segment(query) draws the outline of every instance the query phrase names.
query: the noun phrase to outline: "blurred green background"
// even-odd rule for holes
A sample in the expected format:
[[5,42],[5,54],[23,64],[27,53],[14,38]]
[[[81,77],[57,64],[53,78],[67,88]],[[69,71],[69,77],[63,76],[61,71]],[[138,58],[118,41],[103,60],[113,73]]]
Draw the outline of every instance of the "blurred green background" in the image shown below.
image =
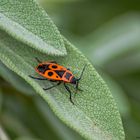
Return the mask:
[[[37,0],[47,12],[62,34],[84,53],[109,86],[112,93],[118,105],[120,111],[127,140],[134,140],[140,138],[140,1],[136,0],[131,1],[129,0],[120,0],[116,1],[106,0],[107,1],[99,0]],[[56,139],[65,140],[83,140],[80,136],[57,119],[43,100],[34,93],[33,89],[29,86],[21,79],[12,72],[7,69],[3,64],[0,64],[0,104],[0,133],[2,140],[14,139],[19,140],[45,140],[47,139],[52,140]]]

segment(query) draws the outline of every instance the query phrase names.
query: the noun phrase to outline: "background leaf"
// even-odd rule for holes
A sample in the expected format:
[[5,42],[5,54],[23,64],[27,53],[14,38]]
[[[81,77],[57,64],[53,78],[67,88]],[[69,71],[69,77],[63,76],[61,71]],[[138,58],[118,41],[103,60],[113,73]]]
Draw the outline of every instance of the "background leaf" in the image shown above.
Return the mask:
[[8,136],[7,135],[4,131],[0,125],[0,139],[3,140],[9,140]]
[[[2,78],[10,84],[12,84],[8,87],[12,86],[15,87],[15,88],[23,93],[30,95],[35,93],[34,92],[30,85],[26,83],[28,82],[26,82],[20,77],[12,71],[7,68],[1,61],[0,63],[0,74]],[[4,87],[4,81],[3,84],[1,81],[1,86],[3,85]],[[5,85],[6,86],[8,86],[8,84]]]
[[59,32],[56,27],[43,9],[37,4],[32,0],[9,0],[11,1],[4,0],[0,0],[0,29],[5,30],[5,31],[16,39],[44,53],[50,54],[53,55],[65,55],[66,53],[65,46],[64,48],[64,43]]
[[1,114],[2,102],[3,104],[3,99],[2,94],[0,89],[0,112]]
[[[95,64],[99,66],[104,65],[117,58],[118,58],[127,53],[134,52],[139,50],[140,40],[139,41],[140,31],[140,22],[139,17],[140,17],[139,13],[127,13],[123,15],[121,15],[121,16],[111,20],[111,21],[107,23],[103,26],[95,31],[93,33],[86,37],[86,42],[82,43],[81,41],[80,46],[84,47],[83,48],[82,50],[87,54],[88,58],[92,60],[94,63]],[[85,46],[88,46],[86,49]]]

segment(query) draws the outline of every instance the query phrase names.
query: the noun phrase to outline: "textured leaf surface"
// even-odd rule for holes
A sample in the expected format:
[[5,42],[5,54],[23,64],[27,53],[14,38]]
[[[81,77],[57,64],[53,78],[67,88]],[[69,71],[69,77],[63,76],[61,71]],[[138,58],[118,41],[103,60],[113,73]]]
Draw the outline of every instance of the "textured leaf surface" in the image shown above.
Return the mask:
[[43,117],[51,126],[54,130],[58,130],[57,131],[57,132],[55,131],[55,132],[59,137],[60,135],[60,139],[63,140],[84,140],[84,138],[83,138],[74,131],[68,127],[58,119],[50,109],[48,105],[45,101],[40,98],[35,98],[36,109],[37,107]]
[[[12,136],[11,133],[10,132],[10,137],[11,139],[15,139],[13,136],[16,135],[18,137],[22,137],[22,136],[26,137],[39,138],[42,140],[46,139],[55,140],[53,139],[70,140],[83,140],[77,133],[68,127],[65,126],[54,114],[50,109],[48,105],[41,97],[37,96],[30,96],[22,94],[18,91],[18,93],[16,90],[12,89],[12,93],[11,94],[11,89],[3,89],[3,99],[4,99],[2,112],[0,116],[0,119],[5,130],[12,132]],[[34,127],[35,124],[38,127]]]
[[[18,42],[9,36],[5,33],[1,31],[0,38],[0,58],[3,63],[9,68],[14,71],[28,82],[36,91],[39,94],[47,101],[51,108],[58,117],[70,127],[77,131],[79,134],[88,139],[98,140],[102,139],[107,140],[124,140],[124,134],[120,117],[118,110],[110,92],[106,85],[100,77],[92,66],[83,55],[68,42],[64,40],[66,49],[67,47],[68,57],[50,57],[38,52],[29,47],[28,50],[25,45]],[[86,70],[82,79],[80,83],[80,88],[83,89],[83,92],[78,92],[73,99],[76,105],[72,105],[70,101],[69,102],[69,97],[68,92],[64,88],[62,84],[57,88],[47,91],[43,91],[42,87],[51,86],[50,82],[46,81],[36,81],[28,77],[29,74],[39,76],[35,73],[34,68],[37,64],[34,57],[37,57],[43,61],[50,60],[57,60],[57,62],[71,69],[75,74],[77,78],[80,74],[81,70],[84,65],[87,64]],[[73,93],[76,92],[71,85],[69,85]]]
[[123,116],[123,117],[129,114],[130,110],[129,104],[126,96],[124,92],[120,86],[116,83],[114,79],[110,78],[112,77],[106,74],[106,73],[101,71],[100,74],[104,80],[107,84],[109,88],[110,89],[113,96],[118,106],[121,116]]
[[56,27],[51,20],[47,15],[45,11],[39,7],[40,6],[33,1],[35,0],[0,0],[0,28],[18,40],[22,41],[24,43],[29,45],[29,46],[34,48],[42,52],[52,55],[65,55],[66,53],[65,46],[64,48],[64,43],[59,32]]

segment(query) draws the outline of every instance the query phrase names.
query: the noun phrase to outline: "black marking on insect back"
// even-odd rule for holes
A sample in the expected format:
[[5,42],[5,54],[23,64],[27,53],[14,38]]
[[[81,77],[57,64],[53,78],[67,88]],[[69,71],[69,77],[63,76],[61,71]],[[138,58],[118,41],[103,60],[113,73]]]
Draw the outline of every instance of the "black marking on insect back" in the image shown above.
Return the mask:
[[43,74],[47,71],[45,70],[49,70],[49,66],[48,68],[49,65],[45,64],[41,65],[40,64],[37,68],[37,70]]
[[48,72],[48,75],[51,76],[53,75],[53,72]]
[[65,72],[64,70],[55,70],[56,74],[57,72],[57,75],[61,76],[59,77],[62,78]]
[[68,81],[72,75],[73,74],[71,74],[67,72],[65,76],[65,77]]
[[56,65],[52,65],[52,69],[53,67],[54,69],[58,67]]

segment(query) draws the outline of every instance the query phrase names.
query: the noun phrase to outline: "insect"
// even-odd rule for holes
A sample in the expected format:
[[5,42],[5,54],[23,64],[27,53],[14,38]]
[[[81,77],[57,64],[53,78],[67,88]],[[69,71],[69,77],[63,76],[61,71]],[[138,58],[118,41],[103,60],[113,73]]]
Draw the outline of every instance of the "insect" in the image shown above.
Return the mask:
[[70,96],[69,97],[70,100],[73,105],[75,103],[72,100],[72,94],[69,87],[68,87],[67,83],[69,83],[75,85],[76,92],[77,90],[81,90],[78,87],[80,79],[81,79],[86,66],[86,64],[83,68],[81,74],[79,78],[76,78],[70,70],[71,69],[65,68],[66,67],[60,65],[56,62],[55,61],[41,62],[37,57],[36,59],[38,63],[39,63],[37,67],[36,66],[35,70],[38,74],[42,76],[42,78],[38,77],[34,77],[30,75],[28,76],[34,79],[41,80],[48,80],[52,82],[56,82],[58,83],[54,85],[47,88],[43,88],[44,90],[48,90],[53,88],[61,84],[62,83],[63,83],[65,88],[68,92]]

